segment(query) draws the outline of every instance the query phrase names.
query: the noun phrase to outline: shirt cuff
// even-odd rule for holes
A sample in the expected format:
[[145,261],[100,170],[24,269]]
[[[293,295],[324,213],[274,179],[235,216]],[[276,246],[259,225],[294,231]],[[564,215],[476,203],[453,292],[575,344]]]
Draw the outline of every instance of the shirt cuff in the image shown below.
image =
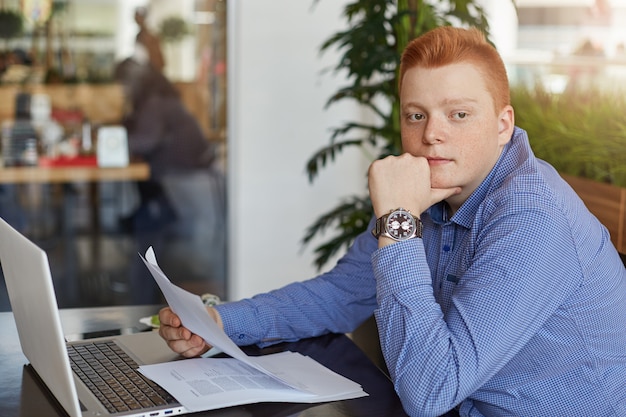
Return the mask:
[[[252,345],[258,343],[262,337],[257,331],[265,327],[258,321],[255,314],[248,311],[249,309],[242,305],[240,301],[233,303],[226,303],[215,306],[221,317],[226,335],[236,344],[240,346]],[[253,333],[256,329],[257,333]]]
[[427,263],[422,239],[411,239],[402,242],[398,242],[384,247],[377,250],[372,254],[371,260],[375,278],[377,282],[377,296],[379,300],[395,293],[399,292],[408,287],[414,288],[418,285],[424,285],[432,288],[432,280],[429,268]]

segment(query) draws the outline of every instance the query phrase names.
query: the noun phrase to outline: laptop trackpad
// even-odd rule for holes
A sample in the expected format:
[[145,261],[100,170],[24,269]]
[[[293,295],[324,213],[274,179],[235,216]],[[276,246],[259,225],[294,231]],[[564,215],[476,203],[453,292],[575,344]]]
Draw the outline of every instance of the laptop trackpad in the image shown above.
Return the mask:
[[139,364],[152,364],[172,361],[173,360],[181,359],[181,356],[175,353],[168,347],[166,343],[159,335],[156,330],[128,335],[115,336],[115,340],[121,345],[125,347],[128,352],[133,355]]

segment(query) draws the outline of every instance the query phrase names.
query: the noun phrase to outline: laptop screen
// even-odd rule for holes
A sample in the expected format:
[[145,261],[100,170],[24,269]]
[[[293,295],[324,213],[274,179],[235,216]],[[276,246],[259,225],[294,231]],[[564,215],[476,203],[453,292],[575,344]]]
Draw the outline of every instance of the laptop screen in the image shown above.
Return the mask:
[[80,408],[67,353],[52,280],[47,255],[44,251],[16,230],[5,221],[0,218],[0,264],[2,268],[22,350],[33,367],[58,401],[71,416],[81,416]]

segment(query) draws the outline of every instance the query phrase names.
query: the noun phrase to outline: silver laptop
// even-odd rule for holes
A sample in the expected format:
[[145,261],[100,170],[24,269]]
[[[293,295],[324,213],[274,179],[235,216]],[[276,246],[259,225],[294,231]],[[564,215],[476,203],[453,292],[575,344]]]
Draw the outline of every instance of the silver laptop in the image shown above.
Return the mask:
[[[134,364],[113,358],[107,355],[126,354],[139,365],[163,362],[178,358],[155,332],[148,332],[71,342],[65,340],[60,318],[47,256],[45,252],[0,218],[0,261],[23,352],[38,375],[61,405],[71,417],[103,415],[130,416],[168,416],[184,414],[189,412],[160,388],[150,381],[144,380],[139,392],[134,388],[125,388],[126,383],[118,385],[116,394],[110,392],[94,394],[89,387],[102,388],[107,379],[117,381],[127,378],[108,368],[113,363],[121,365],[125,374],[131,368],[129,378],[138,379]],[[121,404],[115,395],[123,396],[131,405]],[[111,349],[113,353],[94,353],[94,349]],[[105,364],[90,363],[97,358],[105,359]],[[128,399],[129,391],[140,400]],[[155,396],[154,389],[161,399]]]

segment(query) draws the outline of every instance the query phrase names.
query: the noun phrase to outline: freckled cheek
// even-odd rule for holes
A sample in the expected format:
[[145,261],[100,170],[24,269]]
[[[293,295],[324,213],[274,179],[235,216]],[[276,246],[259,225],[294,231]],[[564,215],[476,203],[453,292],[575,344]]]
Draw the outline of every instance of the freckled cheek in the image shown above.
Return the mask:
[[421,135],[417,132],[410,132],[402,131],[402,145],[403,151],[411,154],[415,156],[420,155],[420,150],[423,146]]

